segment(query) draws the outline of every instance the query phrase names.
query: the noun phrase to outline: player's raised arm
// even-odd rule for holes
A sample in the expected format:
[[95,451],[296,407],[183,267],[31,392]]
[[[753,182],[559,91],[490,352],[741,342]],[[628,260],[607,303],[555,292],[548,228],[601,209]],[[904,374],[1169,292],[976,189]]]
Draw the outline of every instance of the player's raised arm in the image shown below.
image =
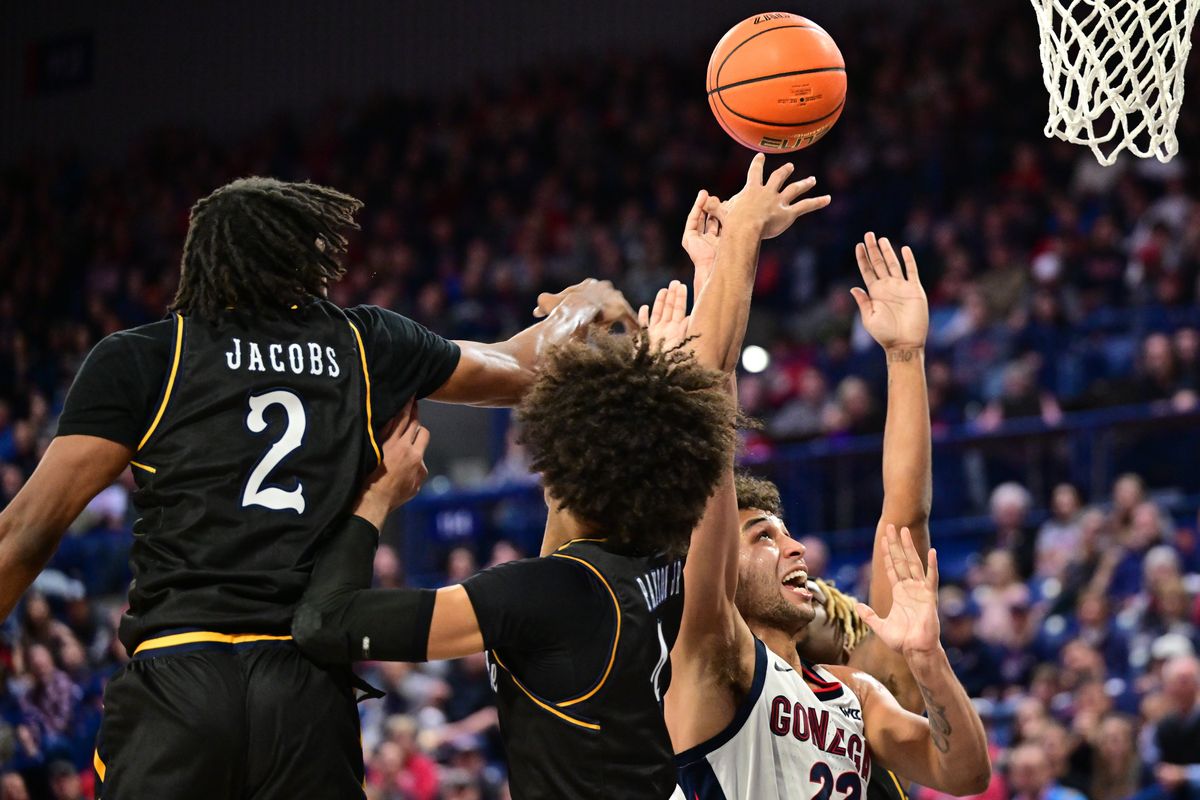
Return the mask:
[[95,496],[114,481],[128,465],[133,452],[128,446],[94,436],[74,435],[55,438],[26,484],[0,515],[0,621],[9,615],[25,590],[34,580],[53,554],[65,530]]
[[622,294],[608,282],[589,278],[558,293],[540,295],[534,314],[542,320],[505,341],[493,344],[456,341],[461,353],[457,366],[446,383],[430,395],[431,399],[443,402],[483,406],[511,406],[517,403],[532,383],[538,362],[548,348],[568,339],[583,328],[594,323],[608,325],[622,323],[630,330],[636,323],[634,313]]
[[883,559],[891,590],[892,607],[885,619],[863,604],[857,606],[858,612],[884,646],[902,655],[915,678],[927,718],[903,709],[882,684],[869,675],[852,667],[827,667],[856,692],[860,701],[868,740],[878,763],[932,789],[960,796],[981,793],[989,783],[991,769],[983,724],[952,670],[941,644],[937,602],[938,573],[936,551],[929,550],[927,570],[906,527],[898,535],[894,525],[886,526]]
[[[909,528],[918,555],[924,559],[929,549],[928,519],[931,502],[930,418],[924,364],[924,347],[928,330],[928,305],[911,248],[903,247],[899,259],[889,240],[867,233],[854,253],[865,288],[852,289],[866,329],[886,353],[888,376],[887,414],[884,434],[883,463],[884,502],[874,544],[869,602],[879,614],[887,616],[891,608],[891,585],[884,566],[887,545],[886,530],[888,523]],[[887,685],[904,708],[918,713],[924,708],[920,692],[902,657],[881,644],[876,637],[870,637],[853,652],[849,664],[864,669]]]
[[[829,196],[800,199],[815,183],[814,177],[786,184],[795,167],[788,162],[763,179],[764,155],[758,154],[752,159],[744,188],[724,204],[701,191],[686,222],[683,244],[696,266],[697,299],[687,329],[697,360],[704,366],[730,374],[730,391],[735,393],[733,376],[746,330],[761,240],[779,235],[802,215],[829,205]],[[737,508],[731,463],[692,538],[685,575],[689,587],[678,647],[712,650],[703,644],[711,635],[730,641],[738,616],[733,603],[737,579]]]
[[[752,635],[735,607],[739,537],[738,513],[732,458],[692,535],[685,571],[685,600],[680,632],[672,651],[673,681],[667,696],[666,717],[677,752],[710,737],[727,724],[733,710],[726,692],[715,697],[708,690],[713,681],[728,681],[732,663],[740,676],[754,673]],[[686,332],[695,338],[690,344],[701,364],[729,373],[729,391],[737,397],[733,375],[746,329],[761,240],[779,235],[802,215],[829,205],[829,196],[798,199],[816,183],[812,178],[785,184],[794,167],[786,163],[764,180],[762,154],[753,158],[744,188],[725,204],[701,191],[686,224],[683,243],[696,268],[697,301]]]

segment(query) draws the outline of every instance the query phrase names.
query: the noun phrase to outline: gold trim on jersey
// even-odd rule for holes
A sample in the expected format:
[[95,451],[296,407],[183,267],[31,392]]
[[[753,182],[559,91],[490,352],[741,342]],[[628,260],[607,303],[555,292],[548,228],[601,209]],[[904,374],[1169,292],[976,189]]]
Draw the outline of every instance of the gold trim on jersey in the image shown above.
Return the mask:
[[568,541],[562,545],[556,548],[556,552],[563,550],[573,544],[581,542],[603,542],[607,540],[600,538],[576,538]]
[[592,571],[605,587],[613,601],[616,618],[616,629],[609,661],[603,675],[593,688],[582,696],[569,700],[557,703],[556,707],[563,708],[585,701],[595,695],[605,684],[615,662],[621,631],[621,609],[615,593],[600,571],[588,562],[578,557],[556,552],[551,556],[566,559],[578,562]]
[[894,784],[899,794],[900,800],[909,800],[908,795],[901,786],[899,781],[895,773],[889,769],[886,772]]
[[144,470],[154,475],[157,471],[156,468],[131,460],[130,463],[131,466]]
[[358,345],[365,383],[365,397],[367,430],[370,443],[377,459],[377,464],[382,461],[381,453],[373,432],[372,419],[371,385],[365,349],[361,335],[358,329],[353,323],[347,320],[348,324],[353,332]]
[[176,314],[177,321],[176,328],[176,337],[173,361],[165,392],[157,413],[151,425],[138,445],[138,452],[144,447],[156,429],[164,414],[171,396],[178,370],[181,356],[184,326],[184,317],[180,314]]
[[106,769],[106,765],[99,755],[98,749],[94,750],[93,766],[101,782],[105,781]]
[[504,669],[517,687],[538,706],[567,722],[587,729],[597,731],[601,730],[601,725],[594,723],[590,723],[566,714],[543,701],[526,688],[512,672],[503,663],[494,649],[490,652],[497,665]]
[[147,651],[188,644],[204,643],[239,644],[262,641],[290,641],[293,637],[289,635],[225,634],[208,631],[196,631],[169,635],[148,639],[139,644],[135,650],[134,655]]

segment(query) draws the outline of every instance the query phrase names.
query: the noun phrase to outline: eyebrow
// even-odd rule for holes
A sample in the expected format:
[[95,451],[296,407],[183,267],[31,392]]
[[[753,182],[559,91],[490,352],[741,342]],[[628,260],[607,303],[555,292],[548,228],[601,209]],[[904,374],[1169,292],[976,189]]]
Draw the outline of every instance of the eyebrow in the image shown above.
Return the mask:
[[745,532],[755,525],[762,522],[768,521],[769,517],[765,515],[760,515],[747,520],[741,527],[742,532]]

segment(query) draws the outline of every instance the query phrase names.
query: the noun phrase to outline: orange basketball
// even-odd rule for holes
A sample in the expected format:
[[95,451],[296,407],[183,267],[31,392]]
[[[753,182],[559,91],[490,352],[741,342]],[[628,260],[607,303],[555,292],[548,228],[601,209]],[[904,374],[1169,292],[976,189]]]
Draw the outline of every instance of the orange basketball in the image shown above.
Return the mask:
[[716,119],[730,136],[749,148],[764,152],[790,152],[809,146],[823,137],[838,119],[845,103],[846,87],[845,63],[837,46],[828,33],[808,19],[788,12],[758,14],[737,24],[722,37],[711,55],[706,79],[708,99]]

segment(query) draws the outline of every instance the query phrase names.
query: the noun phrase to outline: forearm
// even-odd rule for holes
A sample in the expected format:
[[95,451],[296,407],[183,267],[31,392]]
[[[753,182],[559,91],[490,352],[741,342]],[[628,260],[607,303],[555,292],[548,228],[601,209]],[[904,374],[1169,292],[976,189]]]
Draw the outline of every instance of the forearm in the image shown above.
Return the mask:
[[[309,584],[293,618],[292,634],[303,652],[317,662],[326,665],[341,665],[364,659],[425,661],[435,593],[427,590],[369,590],[372,578],[374,553],[378,542],[378,528],[362,516],[351,516],[317,554]],[[359,511],[374,517],[370,508],[360,503]]]
[[747,324],[761,241],[762,225],[731,219],[728,228],[722,235],[713,271],[696,301],[689,332],[699,337],[691,344],[699,363],[710,368],[732,373],[736,368]]
[[931,447],[930,420],[923,348],[904,347],[886,351],[888,371],[887,406],[883,448],[883,474],[884,500],[881,518],[883,522],[909,528],[918,551],[923,555],[930,548],[927,523],[931,505]]
[[25,518],[11,505],[8,510],[0,514],[0,620],[7,618],[19,601],[23,593],[32,583],[53,554],[63,533],[63,528],[52,529],[43,525],[39,525]]
[[938,783],[929,784],[934,788],[960,795],[977,793],[987,786],[991,768],[987,748],[987,739],[983,724],[963,687],[954,674],[944,651],[939,647],[936,651],[905,656],[923,698],[931,736],[927,746],[927,761],[930,773]]

